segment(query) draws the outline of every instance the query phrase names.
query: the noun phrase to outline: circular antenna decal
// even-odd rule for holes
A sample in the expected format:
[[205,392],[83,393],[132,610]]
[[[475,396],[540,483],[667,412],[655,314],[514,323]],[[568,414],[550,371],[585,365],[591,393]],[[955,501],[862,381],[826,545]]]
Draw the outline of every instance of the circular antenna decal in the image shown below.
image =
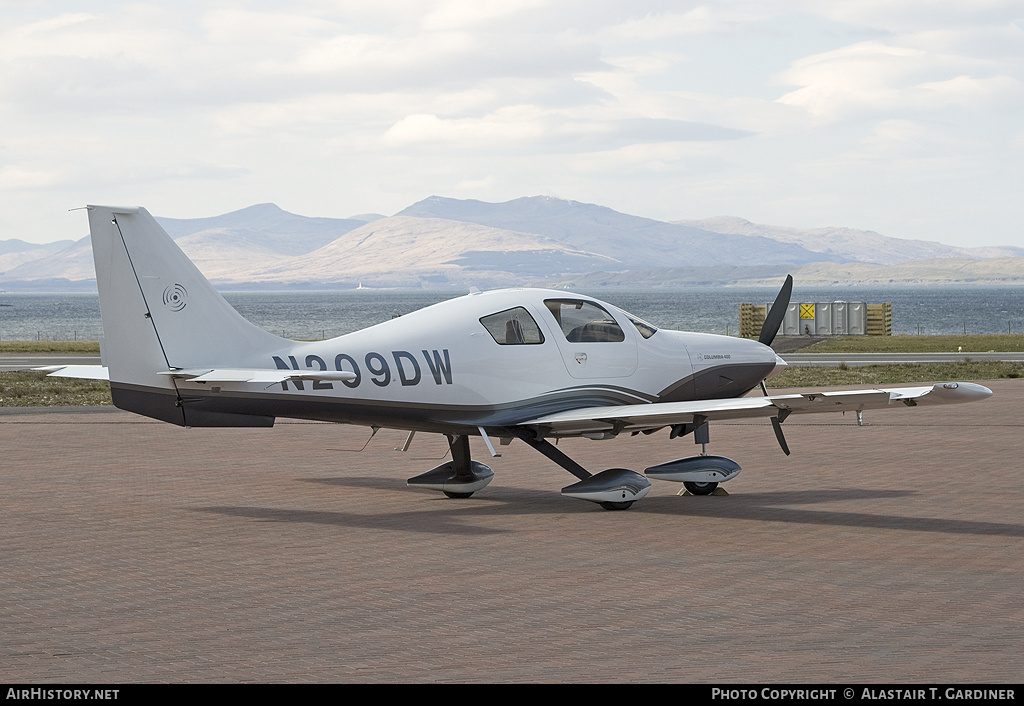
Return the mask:
[[168,286],[163,293],[163,303],[173,311],[180,311],[185,308],[187,301],[187,292],[183,285],[177,283],[172,286]]

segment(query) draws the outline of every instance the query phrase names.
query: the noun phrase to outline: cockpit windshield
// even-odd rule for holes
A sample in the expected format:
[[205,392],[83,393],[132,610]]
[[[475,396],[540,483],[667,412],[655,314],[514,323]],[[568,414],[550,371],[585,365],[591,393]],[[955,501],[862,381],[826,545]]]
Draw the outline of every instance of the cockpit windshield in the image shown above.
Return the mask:
[[630,321],[643,338],[647,339],[654,335],[659,330],[656,326],[618,307],[612,307]]

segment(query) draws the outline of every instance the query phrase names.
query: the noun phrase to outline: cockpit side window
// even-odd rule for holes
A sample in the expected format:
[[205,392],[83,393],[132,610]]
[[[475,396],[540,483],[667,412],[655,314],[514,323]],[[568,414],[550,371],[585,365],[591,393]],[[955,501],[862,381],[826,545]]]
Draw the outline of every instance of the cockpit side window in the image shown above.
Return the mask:
[[606,310],[594,303],[582,300],[566,299],[551,299],[544,302],[568,340],[575,343],[594,342],[621,342],[625,340],[624,333],[615,320]]
[[646,339],[647,339],[654,335],[658,330],[655,326],[633,316],[626,314],[630,321],[641,335]]
[[542,344],[544,340],[543,335],[530,313],[522,307],[517,307],[480,318],[480,322],[499,345],[521,345]]

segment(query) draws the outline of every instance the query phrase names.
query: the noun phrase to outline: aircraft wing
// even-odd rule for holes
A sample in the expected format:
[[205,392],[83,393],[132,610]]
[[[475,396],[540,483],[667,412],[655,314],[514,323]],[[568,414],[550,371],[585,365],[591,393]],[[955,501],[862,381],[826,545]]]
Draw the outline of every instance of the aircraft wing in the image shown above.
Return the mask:
[[[355,379],[355,374],[347,371],[328,371],[269,369],[224,369],[203,368],[187,370],[170,370],[159,374],[195,382],[210,383],[247,382],[273,384],[291,380],[334,381],[347,381]],[[34,370],[48,372],[50,376],[105,380],[109,380],[107,367],[92,365],[69,365],[65,366],[46,366]]]
[[546,435],[569,436],[587,433],[642,431],[679,424],[691,424],[704,421],[760,417],[785,417],[791,414],[854,411],[910,406],[961,403],[982,399],[992,394],[989,389],[977,384],[948,382],[930,386],[811,392],[772,396],[582,408],[543,416],[525,421],[519,425],[536,428]]

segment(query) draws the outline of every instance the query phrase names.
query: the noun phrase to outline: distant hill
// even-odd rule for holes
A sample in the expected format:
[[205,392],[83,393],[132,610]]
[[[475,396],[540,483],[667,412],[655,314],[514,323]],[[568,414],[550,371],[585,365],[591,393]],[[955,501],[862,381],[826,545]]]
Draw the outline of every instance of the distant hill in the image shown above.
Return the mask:
[[[259,204],[215,217],[192,219],[176,219],[157,217],[158,222],[209,278],[232,282],[236,273],[266,266],[277,259],[305,254],[331,242],[351,230],[366,224],[372,217],[344,219],[311,218],[289,213],[272,204]],[[23,260],[0,275],[0,283],[17,286],[18,281],[27,282],[64,279],[75,281],[95,278],[90,239],[86,236],[77,242],[61,241],[64,246],[42,256]]]
[[235,275],[235,280],[254,283],[307,281],[328,284],[419,287],[465,285],[484,280],[491,286],[511,286],[532,278],[620,266],[613,259],[590,252],[572,249],[542,236],[487,227],[478,224],[431,218],[419,218],[399,215],[374,221],[347,233],[325,246],[305,255],[280,260],[270,267],[256,268]]
[[931,241],[908,240],[884,236],[872,231],[833,227],[804,230],[788,227],[757,224],[730,215],[699,220],[674,221],[678,224],[699,228],[718,233],[766,237],[776,241],[796,244],[822,255],[818,260],[864,262],[885,265],[893,265],[905,262],[942,258],[959,258],[982,259],[1024,256],[1024,248],[1008,247],[961,248]]
[[944,258],[914,261],[888,266],[869,263],[810,263],[794,267],[774,266],[655,268],[627,272],[599,272],[549,279],[543,282],[546,286],[571,289],[622,288],[661,288],[714,286],[731,287],[777,287],[786,274],[792,274],[796,282],[805,287],[882,286],[937,285],[953,286],[972,285],[1024,285],[1024,257],[977,260],[962,258]]
[[290,213],[270,203],[256,205],[219,216],[196,219],[184,219],[156,218],[166,230],[180,245],[184,243],[194,243],[197,251],[202,247],[215,246],[220,239],[229,239],[237,247],[247,243],[264,251],[287,255],[300,255],[310,252],[331,242],[346,233],[367,223],[372,217],[341,219],[306,217]]
[[71,245],[74,241],[64,240],[41,245],[30,243],[17,239],[0,241],[0,279],[4,273],[26,263],[50,257]]
[[29,282],[40,280],[67,280],[72,281],[95,280],[95,273],[92,256],[90,238],[87,236],[56,251],[24,262],[5,272],[0,278],[0,286],[14,287],[19,280]]
[[[289,213],[272,204],[260,204],[219,216],[197,219],[157,219],[195,263],[219,288],[346,288],[358,286],[432,288],[545,284],[585,287],[656,287],[775,283],[788,271],[804,284],[983,283],[1024,282],[1024,248],[957,248],[933,242],[892,238],[874,232],[843,228],[800,229],[760,225],[730,216],[670,223],[620,213],[606,207],[546,197],[527,197],[499,204],[431,196],[390,217],[369,213],[346,219],[312,218]],[[0,289],[83,289],[95,281],[90,244],[88,237],[40,246],[12,240],[0,242]]]
[[[621,213],[602,206],[546,197],[528,197],[495,204],[472,200],[459,200],[433,196],[404,209],[398,216],[428,217],[476,223],[490,227],[543,235],[572,248],[598,253],[616,259],[626,269],[651,266],[656,263],[673,266],[744,265],[814,262],[821,256],[798,244],[785,244],[760,236],[720,234],[692,226],[668,223]],[[839,262],[850,258],[838,257]]]

